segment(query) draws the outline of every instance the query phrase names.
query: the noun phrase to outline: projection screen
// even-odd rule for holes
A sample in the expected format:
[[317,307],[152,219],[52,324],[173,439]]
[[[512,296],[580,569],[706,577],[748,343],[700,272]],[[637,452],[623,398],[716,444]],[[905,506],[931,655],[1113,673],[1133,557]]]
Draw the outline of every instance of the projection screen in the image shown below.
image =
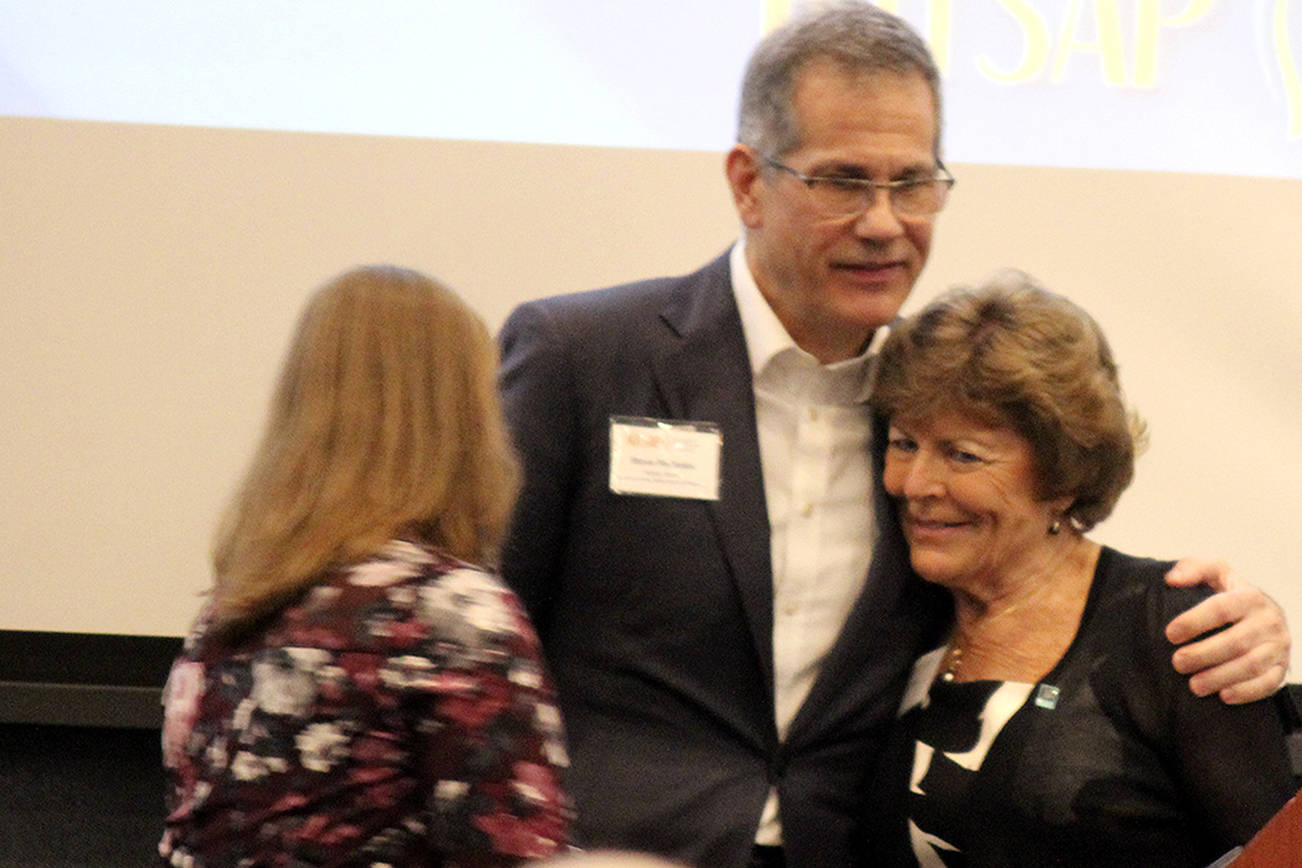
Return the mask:
[[[0,282],[7,333],[0,345],[5,423],[0,428],[0,629],[180,636],[201,602],[211,530],[254,445],[279,359],[301,304],[312,287],[354,263],[388,261],[424,269],[458,288],[495,328],[519,300],[696,268],[738,234],[721,167],[733,137],[737,83],[751,45],[798,4],[744,0],[662,0],[654,4],[589,0],[384,0],[367,4],[329,0],[0,1]],[[1220,556],[1277,598],[1302,625],[1302,563],[1291,535],[1302,506],[1302,32],[1302,1],[1278,0],[900,0],[878,3],[907,17],[927,36],[944,70],[945,158],[959,179],[911,306],[1002,266],[1020,266],[1092,311],[1114,342],[1129,397],[1150,422],[1152,441],[1133,486],[1095,538],[1138,554]]]

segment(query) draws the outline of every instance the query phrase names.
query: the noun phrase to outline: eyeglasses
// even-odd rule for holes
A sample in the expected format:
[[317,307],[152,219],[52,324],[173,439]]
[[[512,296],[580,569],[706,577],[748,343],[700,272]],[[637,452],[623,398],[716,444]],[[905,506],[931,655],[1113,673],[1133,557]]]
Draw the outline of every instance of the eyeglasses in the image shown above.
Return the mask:
[[909,178],[893,181],[878,181],[854,176],[812,176],[806,175],[772,158],[764,158],[767,165],[790,174],[802,181],[810,193],[816,208],[829,217],[846,217],[860,214],[872,208],[876,200],[878,190],[886,190],[892,210],[897,216],[919,218],[932,216],[943,208],[949,191],[957,181],[943,164],[938,162],[935,174],[931,177]]

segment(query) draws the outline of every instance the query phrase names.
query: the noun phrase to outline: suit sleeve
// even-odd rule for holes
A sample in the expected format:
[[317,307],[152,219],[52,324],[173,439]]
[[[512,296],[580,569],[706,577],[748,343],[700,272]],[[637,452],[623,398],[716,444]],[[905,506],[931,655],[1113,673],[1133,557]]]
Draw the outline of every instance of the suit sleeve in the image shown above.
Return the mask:
[[573,368],[567,344],[542,304],[530,303],[515,309],[500,332],[501,363],[500,384],[504,413],[523,467],[523,482],[503,552],[501,568],[504,579],[521,598],[545,641],[566,543],[568,507],[577,460],[576,447]]

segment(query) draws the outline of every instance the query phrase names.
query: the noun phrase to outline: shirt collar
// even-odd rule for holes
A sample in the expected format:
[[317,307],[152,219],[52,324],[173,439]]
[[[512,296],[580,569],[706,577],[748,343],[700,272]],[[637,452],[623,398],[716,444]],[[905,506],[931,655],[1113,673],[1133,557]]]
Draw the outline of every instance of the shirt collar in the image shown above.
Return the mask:
[[888,333],[889,327],[877,328],[864,351],[856,357],[822,366],[809,354],[797,346],[758,288],[745,256],[745,239],[741,238],[732,246],[729,259],[732,288],[740,317],[753,377],[760,377],[768,365],[778,356],[800,355],[830,379],[840,381],[841,385],[836,391],[853,395],[855,404],[868,400],[871,387],[871,362]]

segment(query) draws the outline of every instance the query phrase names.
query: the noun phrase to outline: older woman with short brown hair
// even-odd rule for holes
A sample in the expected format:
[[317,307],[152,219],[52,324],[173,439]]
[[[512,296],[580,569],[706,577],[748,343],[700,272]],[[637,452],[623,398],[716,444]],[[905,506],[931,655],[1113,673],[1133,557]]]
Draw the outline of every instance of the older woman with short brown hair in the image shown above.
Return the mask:
[[1292,795],[1293,787],[1280,717],[1270,700],[1235,707],[1192,695],[1169,665],[1170,649],[1162,628],[1209,591],[1168,587],[1162,578],[1171,564],[1127,555],[1085,537],[1111,510],[1131,478],[1144,427],[1124,401],[1111,351],[1098,325],[1081,308],[1011,271],[978,288],[952,291],[893,328],[882,349],[872,405],[889,434],[884,445],[884,486],[893,500],[916,573],[951,592],[956,617],[946,643],[918,659],[874,805],[887,811],[871,820],[868,864],[1203,866],[1251,836]]

